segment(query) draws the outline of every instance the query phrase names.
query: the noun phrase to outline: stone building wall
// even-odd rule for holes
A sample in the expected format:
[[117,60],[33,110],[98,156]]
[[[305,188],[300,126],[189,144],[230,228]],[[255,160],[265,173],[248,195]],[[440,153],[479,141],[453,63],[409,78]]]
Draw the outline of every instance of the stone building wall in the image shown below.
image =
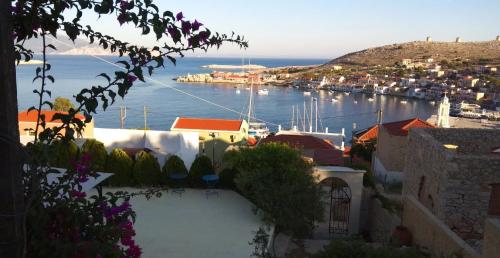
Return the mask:
[[379,131],[377,143],[377,148],[375,153],[376,157],[380,160],[385,168],[389,171],[402,171],[404,167],[407,140],[407,136],[396,136],[389,134],[387,130],[382,125]]
[[394,211],[390,211],[384,208],[383,207],[381,201],[377,199],[372,197],[369,203],[369,215],[367,219],[367,230],[369,234],[372,241],[380,243],[389,243],[393,231],[396,227],[401,225],[401,218]]
[[[407,155],[404,171],[405,175],[403,194],[412,196],[421,203],[452,230],[479,250],[484,231],[484,223],[486,219],[490,197],[490,184],[500,182],[500,156],[489,153],[494,146],[500,146],[500,130],[442,129],[416,129],[410,131],[407,150],[411,150],[411,155]],[[458,144],[458,151],[446,150],[442,144]]]
[[407,227],[412,234],[414,244],[420,247],[423,247],[429,251],[432,255],[432,257],[451,257],[474,258],[479,258],[481,255],[456,234],[452,231],[439,219],[435,216],[431,212],[412,196],[407,196],[404,201],[403,225]]

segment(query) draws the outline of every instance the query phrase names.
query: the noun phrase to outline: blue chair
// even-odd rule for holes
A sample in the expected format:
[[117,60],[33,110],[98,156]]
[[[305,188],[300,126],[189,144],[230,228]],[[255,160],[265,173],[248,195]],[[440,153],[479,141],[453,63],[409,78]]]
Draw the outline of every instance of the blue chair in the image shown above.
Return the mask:
[[216,190],[216,186],[219,180],[219,176],[214,174],[209,174],[207,175],[202,176],[202,180],[205,182],[206,188],[206,190],[205,192],[207,200],[210,195],[217,195],[217,197],[219,197],[219,193],[217,189]]
[[184,173],[173,173],[169,175],[169,178],[172,180],[174,187],[172,191],[172,193],[175,193],[180,195],[181,197],[184,192],[185,192],[184,183],[184,182],[188,175]]

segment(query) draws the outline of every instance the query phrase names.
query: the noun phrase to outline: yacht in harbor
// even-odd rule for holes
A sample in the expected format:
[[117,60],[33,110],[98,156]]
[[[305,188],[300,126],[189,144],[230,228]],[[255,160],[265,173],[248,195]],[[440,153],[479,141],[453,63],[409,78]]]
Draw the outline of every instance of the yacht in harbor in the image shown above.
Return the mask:
[[311,92],[309,91],[304,91],[303,94],[305,96],[311,96]]
[[[249,102],[247,117],[247,119],[249,126],[248,132],[249,136],[254,138],[257,140],[264,138],[268,136],[270,132],[266,124],[261,122],[251,122],[253,121],[251,120],[256,118],[251,116],[253,116],[253,84],[253,82],[250,87]],[[262,89],[257,92],[264,91],[268,92],[268,90],[267,89]],[[266,95],[269,93],[265,94]]]
[[258,91],[258,95],[268,95],[269,93],[268,89],[259,89]]

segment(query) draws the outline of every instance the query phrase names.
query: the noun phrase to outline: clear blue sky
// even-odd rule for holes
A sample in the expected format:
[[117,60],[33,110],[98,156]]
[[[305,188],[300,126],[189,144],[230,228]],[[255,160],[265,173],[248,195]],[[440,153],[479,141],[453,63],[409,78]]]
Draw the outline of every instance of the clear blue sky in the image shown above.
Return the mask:
[[[408,41],[423,40],[428,35],[438,41],[452,41],[457,36],[461,36],[464,41],[474,41],[491,40],[500,34],[500,0],[471,0],[467,1],[457,0],[366,0],[362,1],[310,0],[255,0],[251,1],[235,0],[179,0],[175,1],[155,0],[161,10],[182,11],[186,17],[199,20],[214,31],[229,33],[233,31],[244,36],[249,40],[250,46],[245,52],[233,47],[224,47],[218,51],[211,51],[206,54],[194,54],[200,56],[230,56],[310,58],[329,58],[370,47]],[[120,27],[112,19],[89,16],[84,21],[98,30],[122,38],[128,41],[148,45],[154,43],[152,38],[140,38],[134,29],[126,26]]]

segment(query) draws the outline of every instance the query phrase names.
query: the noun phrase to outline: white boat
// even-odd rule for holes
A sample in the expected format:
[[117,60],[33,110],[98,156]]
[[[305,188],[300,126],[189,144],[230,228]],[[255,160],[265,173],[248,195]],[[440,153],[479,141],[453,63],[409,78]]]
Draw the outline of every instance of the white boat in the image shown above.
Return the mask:
[[334,98],[333,99],[332,97],[331,102],[334,103],[338,102],[338,100]]
[[334,98],[339,99],[341,98],[341,95],[338,95]]
[[305,91],[303,92],[304,96],[311,96],[311,92],[307,91]]
[[370,102],[373,102],[375,100],[372,98],[368,98],[369,103]]
[[400,103],[405,104],[408,102],[405,100],[401,100]]
[[245,90],[250,90],[250,87],[246,87]]
[[[255,122],[251,121],[254,115],[254,114],[251,113],[255,110],[253,110],[253,83],[252,83],[250,88],[249,101],[247,119],[249,126],[248,132],[249,136],[253,136],[254,137],[258,140],[258,139],[267,137],[269,134],[269,130],[265,123]],[[261,89],[267,91],[269,91],[266,89]]]
[[357,104],[359,102],[355,100],[354,103],[355,104]]
[[350,95],[350,92],[345,92],[344,94],[348,96]]
[[268,89],[259,89],[258,91],[258,95],[268,95],[269,93]]
[[328,91],[328,95],[333,95],[333,91]]
[[236,94],[240,94],[241,92],[238,88],[236,91]]
[[431,105],[435,105],[437,103],[435,101],[431,101],[429,102]]

